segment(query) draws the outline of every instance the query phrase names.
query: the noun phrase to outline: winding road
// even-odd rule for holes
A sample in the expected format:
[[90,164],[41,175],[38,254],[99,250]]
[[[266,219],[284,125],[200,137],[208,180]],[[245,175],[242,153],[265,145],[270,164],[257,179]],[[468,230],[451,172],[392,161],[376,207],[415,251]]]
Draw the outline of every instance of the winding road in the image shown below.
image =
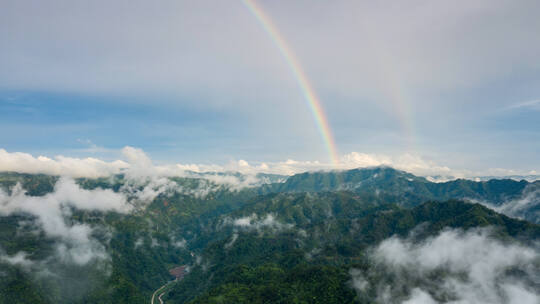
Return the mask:
[[[162,296],[167,292],[167,287],[170,285],[183,279],[183,278],[186,273],[186,269],[187,265],[181,265],[183,266],[176,267],[170,270],[170,273],[176,277],[174,280],[169,281],[165,284],[158,288],[152,295],[151,300],[151,304],[156,304],[155,299],[157,294],[157,299],[159,300],[159,304],[163,304]],[[191,252],[191,256],[193,257],[194,256],[193,252]],[[179,270],[180,272],[177,271]]]
[[169,285],[175,282],[177,280],[173,280],[168,282],[156,290],[153,294],[151,300],[151,304],[155,304],[158,302],[155,302],[156,295],[159,293],[159,294],[157,297],[159,301],[160,304],[163,304],[163,302],[161,298],[164,293],[167,291],[163,290]]

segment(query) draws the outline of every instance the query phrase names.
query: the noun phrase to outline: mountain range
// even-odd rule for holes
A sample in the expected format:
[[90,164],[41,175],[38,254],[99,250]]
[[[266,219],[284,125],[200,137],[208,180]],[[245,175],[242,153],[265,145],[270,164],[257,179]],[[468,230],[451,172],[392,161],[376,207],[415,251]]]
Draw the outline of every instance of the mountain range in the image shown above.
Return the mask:
[[[307,172],[291,176],[269,175],[248,176],[238,173],[219,173],[189,174],[184,177],[118,175],[100,178],[76,178],[7,172],[0,175],[0,303],[149,303],[155,294],[165,303],[414,303],[424,299],[426,303],[471,302],[479,298],[491,303],[511,303],[515,299],[539,299],[540,181],[501,179],[478,181],[460,179],[438,183],[387,166],[343,171]],[[181,281],[173,281],[168,270],[184,264],[188,272]]]

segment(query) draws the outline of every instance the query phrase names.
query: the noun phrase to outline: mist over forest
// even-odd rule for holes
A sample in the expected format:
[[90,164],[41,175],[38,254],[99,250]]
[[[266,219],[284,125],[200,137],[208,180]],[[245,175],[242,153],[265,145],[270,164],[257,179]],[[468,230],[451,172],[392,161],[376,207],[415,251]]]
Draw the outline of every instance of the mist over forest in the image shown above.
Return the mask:
[[[3,301],[21,303],[147,303],[157,291],[163,303],[290,303],[306,301],[312,303],[536,303],[540,298],[538,291],[540,219],[539,182],[509,179],[478,181],[463,179],[437,182],[386,166],[343,170],[317,171],[288,175],[230,172],[184,172],[183,176],[158,173],[147,156],[143,162],[133,163],[121,173],[99,177],[79,177],[9,172],[0,173],[0,263],[3,269],[0,278]],[[168,273],[181,265],[185,271],[179,279]]]

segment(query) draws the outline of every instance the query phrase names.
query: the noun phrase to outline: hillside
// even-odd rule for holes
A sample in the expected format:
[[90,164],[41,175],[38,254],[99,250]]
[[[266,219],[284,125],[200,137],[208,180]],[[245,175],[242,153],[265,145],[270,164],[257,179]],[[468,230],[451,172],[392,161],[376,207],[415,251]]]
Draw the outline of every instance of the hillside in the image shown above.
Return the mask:
[[[383,167],[339,172],[318,172],[295,175],[280,183],[266,184],[282,177],[265,175],[266,183],[245,188],[229,184],[221,184],[203,177],[136,178],[119,175],[106,178],[72,180],[53,176],[6,173],[0,175],[0,261],[2,268],[0,278],[1,303],[148,303],[152,293],[170,279],[168,270],[179,265],[188,265],[189,272],[182,281],[174,284],[162,297],[166,303],[363,303],[384,302],[377,288],[365,289],[359,287],[387,285],[396,299],[408,299],[419,287],[434,297],[457,297],[450,292],[446,296],[439,295],[414,271],[396,272],[391,264],[384,264],[375,253],[396,242],[405,251],[450,239],[457,243],[473,240],[486,243],[488,248],[521,248],[520,252],[533,252],[523,261],[509,264],[512,273],[489,277],[491,281],[507,280],[513,272],[526,287],[538,271],[538,251],[535,247],[540,237],[540,225],[499,214],[492,209],[531,197],[537,184],[523,181],[497,180],[478,182],[460,180],[444,183],[434,183],[401,171]],[[428,273],[444,283],[456,274],[448,265]],[[415,277],[411,284],[401,287],[392,282],[402,274]],[[463,198],[482,200],[482,204],[467,202]]]

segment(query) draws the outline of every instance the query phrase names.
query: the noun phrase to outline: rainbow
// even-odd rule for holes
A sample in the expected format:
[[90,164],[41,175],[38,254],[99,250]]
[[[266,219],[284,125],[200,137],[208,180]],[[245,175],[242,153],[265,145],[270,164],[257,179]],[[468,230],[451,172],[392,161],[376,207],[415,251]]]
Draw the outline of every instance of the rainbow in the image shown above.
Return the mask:
[[276,27],[262,9],[258,6],[254,0],[242,0],[245,5],[256,18],[275,44],[284,58],[291,70],[301,90],[314,118],[333,165],[339,164],[339,158],[335,141],[323,108],[302,67],[294,54]]
[[396,68],[398,65],[393,64],[393,59],[384,48],[377,44],[377,39],[368,36],[369,43],[367,43],[367,47],[371,47],[375,55],[373,59],[377,62],[379,69],[380,75],[384,80],[383,95],[392,103],[392,113],[397,120],[401,131],[401,135],[405,150],[409,153],[415,153],[416,140],[415,135],[415,127],[412,110],[408,105],[409,98],[406,89],[400,76],[399,70]]

